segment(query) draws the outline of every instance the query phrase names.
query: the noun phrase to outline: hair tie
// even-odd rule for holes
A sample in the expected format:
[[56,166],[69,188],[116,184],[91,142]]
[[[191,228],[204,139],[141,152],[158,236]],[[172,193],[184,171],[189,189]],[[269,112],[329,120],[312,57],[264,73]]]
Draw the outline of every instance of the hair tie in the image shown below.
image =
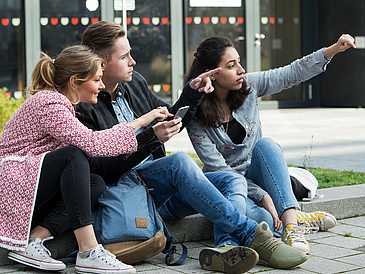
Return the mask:
[[197,57],[197,53],[194,53],[194,57],[196,58]]
[[56,59],[52,59],[52,63],[54,64],[55,60]]

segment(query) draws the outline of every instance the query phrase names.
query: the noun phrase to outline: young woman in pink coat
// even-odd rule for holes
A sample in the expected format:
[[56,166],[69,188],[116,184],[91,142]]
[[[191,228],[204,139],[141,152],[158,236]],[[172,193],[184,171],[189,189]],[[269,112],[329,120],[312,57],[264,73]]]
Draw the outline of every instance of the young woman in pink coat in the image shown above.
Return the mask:
[[74,46],[65,49],[55,60],[44,54],[35,66],[28,91],[31,95],[7,123],[0,138],[0,247],[12,250],[7,257],[18,262],[44,270],[62,270],[66,267],[63,262],[52,259],[49,252],[43,245],[43,241],[60,234],[72,226],[79,248],[76,264],[76,272],[103,273],[136,273],[134,268],[119,261],[110,253],[97,243],[93,230],[91,210],[96,205],[98,196],[105,187],[103,180],[89,169],[88,156],[115,156],[136,151],[137,143],[134,132],[141,127],[146,126],[155,119],[163,120],[170,115],[166,108],[156,109],[132,122],[119,124],[108,130],[94,132],[87,128],[76,119],[73,105],[79,102],[96,103],[99,90],[105,87],[101,79],[102,75],[101,60],[85,46]]

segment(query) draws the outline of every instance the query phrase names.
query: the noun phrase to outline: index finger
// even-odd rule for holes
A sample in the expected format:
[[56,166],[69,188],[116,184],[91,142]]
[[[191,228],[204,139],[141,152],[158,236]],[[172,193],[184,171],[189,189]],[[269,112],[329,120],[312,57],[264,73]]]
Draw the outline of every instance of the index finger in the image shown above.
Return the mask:
[[208,77],[222,70],[222,69],[223,68],[220,67],[216,68],[207,72],[203,73],[199,76],[197,77],[202,78]]

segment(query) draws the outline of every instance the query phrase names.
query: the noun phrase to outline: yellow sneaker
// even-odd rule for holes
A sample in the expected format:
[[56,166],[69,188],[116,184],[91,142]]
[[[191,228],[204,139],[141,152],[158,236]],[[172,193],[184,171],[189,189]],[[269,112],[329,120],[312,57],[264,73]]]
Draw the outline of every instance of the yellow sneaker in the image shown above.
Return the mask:
[[337,222],[336,218],[331,214],[324,212],[319,211],[310,213],[300,212],[302,211],[297,211],[296,215],[297,217],[297,221],[299,226],[305,225],[309,228],[317,228],[321,231],[325,231],[332,228],[336,226]]
[[305,232],[305,228],[303,227],[297,226],[293,224],[288,224],[284,229],[283,233],[282,234],[282,241],[286,244],[304,252],[304,253],[309,254],[310,248],[310,247],[304,236]]

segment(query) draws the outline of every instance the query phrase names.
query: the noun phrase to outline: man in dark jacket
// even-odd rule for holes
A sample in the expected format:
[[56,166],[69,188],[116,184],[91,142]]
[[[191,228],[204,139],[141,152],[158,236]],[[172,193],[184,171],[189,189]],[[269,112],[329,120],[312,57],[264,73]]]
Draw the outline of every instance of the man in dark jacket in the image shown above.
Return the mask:
[[[165,157],[164,143],[181,130],[192,118],[204,94],[213,91],[209,77],[213,74],[220,72],[220,68],[205,73],[189,82],[185,87],[179,99],[173,106],[169,106],[153,94],[144,78],[132,69],[136,63],[130,55],[131,48],[122,27],[115,23],[103,21],[90,25],[84,32],[82,42],[103,58],[104,73],[102,79],[105,85],[105,89],[99,93],[98,103],[94,105],[81,103],[76,111],[78,119],[88,127],[95,130],[101,130],[109,128],[119,123],[131,121],[155,108],[166,106],[170,113],[175,113],[182,106],[190,106],[189,111],[183,119],[179,118],[152,124],[147,127],[136,132],[138,144],[138,150],[134,153],[115,157],[90,159],[93,171],[103,177],[107,184],[115,182],[125,171],[133,168],[146,183],[151,190],[157,208],[161,207],[172,195],[181,195],[185,203],[178,207],[182,212],[171,212],[176,216],[184,216],[198,211],[214,223],[217,249],[202,249],[200,262],[204,269],[223,271],[233,268],[241,273],[253,267],[257,261],[257,253],[244,246],[259,246],[261,241],[268,241],[274,244],[274,248],[265,247],[258,252],[263,260],[278,261],[282,263],[275,263],[275,267],[292,266],[297,265],[307,260],[305,254],[276,241],[270,231],[265,230],[254,221],[245,216],[245,207],[240,205],[245,204],[247,188],[242,182],[240,176],[233,173],[212,172],[205,175],[194,160],[185,153],[179,152]],[[257,233],[264,233],[261,238]],[[236,254],[247,254],[241,256]],[[225,192],[225,197],[221,193]]]

